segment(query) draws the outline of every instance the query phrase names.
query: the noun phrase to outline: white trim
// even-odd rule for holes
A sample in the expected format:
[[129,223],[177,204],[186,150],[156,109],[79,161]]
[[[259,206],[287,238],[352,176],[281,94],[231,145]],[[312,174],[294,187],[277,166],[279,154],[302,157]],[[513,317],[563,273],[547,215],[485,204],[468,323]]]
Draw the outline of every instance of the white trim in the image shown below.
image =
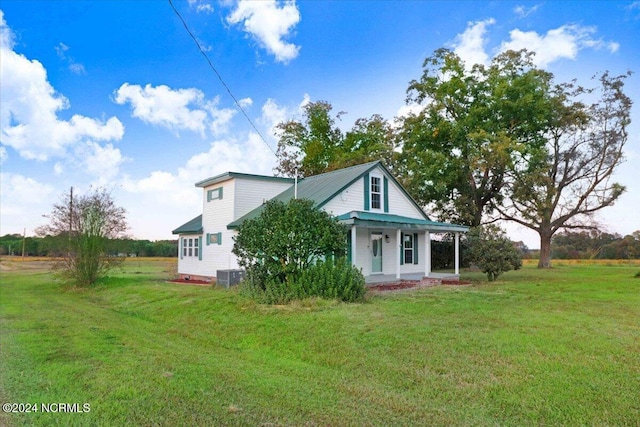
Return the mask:
[[[396,250],[396,279],[400,280],[401,276],[401,257],[405,256],[404,255],[404,251]],[[402,236],[402,231],[398,228],[396,231],[396,241],[399,242],[399,247],[403,249],[403,244],[401,234]]]
[[456,232],[455,235],[455,263],[455,274],[459,276],[459,257],[460,253],[459,246],[459,239],[460,233]]
[[425,256],[425,277],[429,276],[431,272],[431,242],[430,233],[429,231],[425,231],[425,242],[424,246]]

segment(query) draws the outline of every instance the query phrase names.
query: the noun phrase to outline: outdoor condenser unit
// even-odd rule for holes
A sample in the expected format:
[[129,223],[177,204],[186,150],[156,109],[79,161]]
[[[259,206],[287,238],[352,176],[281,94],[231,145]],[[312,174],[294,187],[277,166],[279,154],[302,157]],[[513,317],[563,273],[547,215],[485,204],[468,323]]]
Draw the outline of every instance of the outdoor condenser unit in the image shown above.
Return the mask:
[[237,285],[244,277],[244,271],[239,269],[228,269],[226,270],[217,270],[216,277],[216,283],[224,286],[227,288],[231,286]]

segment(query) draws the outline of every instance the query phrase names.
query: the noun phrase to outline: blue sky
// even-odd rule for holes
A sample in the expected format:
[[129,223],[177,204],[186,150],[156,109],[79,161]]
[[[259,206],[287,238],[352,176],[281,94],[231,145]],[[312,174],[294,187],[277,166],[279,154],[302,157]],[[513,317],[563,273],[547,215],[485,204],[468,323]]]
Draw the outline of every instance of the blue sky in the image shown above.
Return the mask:
[[[548,1],[544,2],[478,1],[240,1],[174,0],[174,4],[224,80],[267,141],[261,141],[200,53],[167,1],[28,1],[4,0],[0,5],[0,162],[0,234],[33,232],[56,200],[73,185],[77,193],[102,184],[112,189],[117,202],[127,209],[131,236],[155,240],[173,237],[170,231],[201,212],[201,194],[193,183],[226,170],[270,174],[275,164],[273,127],[281,121],[300,117],[300,106],[309,100],[331,101],[336,112],[345,110],[341,125],[349,129],[356,119],[378,113],[390,120],[406,112],[405,97],[409,81],[420,77],[422,61],[440,47],[452,48],[468,62],[487,62],[501,50],[526,47],[537,52],[538,65],[554,73],[558,82],[574,79],[587,86],[595,73],[608,70],[613,74],[636,72],[627,82],[626,93],[637,103],[640,92],[640,1]],[[619,202],[598,216],[608,231],[627,234],[640,228],[640,185],[635,168],[640,161],[640,107],[635,104],[626,151],[627,160],[615,177],[629,189]],[[538,248],[536,234],[510,226],[510,236]]]

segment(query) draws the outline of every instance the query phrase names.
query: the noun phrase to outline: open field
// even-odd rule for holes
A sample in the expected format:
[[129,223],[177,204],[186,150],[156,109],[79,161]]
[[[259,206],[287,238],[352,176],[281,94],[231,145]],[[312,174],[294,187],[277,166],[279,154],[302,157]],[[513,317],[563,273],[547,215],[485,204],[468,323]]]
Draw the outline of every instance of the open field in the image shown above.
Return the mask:
[[362,304],[342,304],[329,301],[306,301],[283,307],[259,307],[230,290],[166,283],[175,259],[128,259],[124,270],[91,290],[71,290],[53,282],[44,261],[0,260],[0,401],[35,404],[68,403],[89,404],[90,412],[5,414],[0,419],[0,425],[20,426],[223,425],[387,426],[442,425],[640,425],[640,278],[634,278],[640,263],[555,263],[556,268],[541,272],[528,264],[521,270],[504,274],[499,282],[488,284],[481,273],[464,273],[462,278],[474,282],[469,286],[449,286],[371,296]]

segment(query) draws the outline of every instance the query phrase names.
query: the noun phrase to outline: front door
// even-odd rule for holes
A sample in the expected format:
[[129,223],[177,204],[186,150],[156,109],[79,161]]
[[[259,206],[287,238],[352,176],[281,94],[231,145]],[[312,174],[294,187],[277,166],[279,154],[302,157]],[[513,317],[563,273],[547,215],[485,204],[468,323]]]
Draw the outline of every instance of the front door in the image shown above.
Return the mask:
[[372,260],[372,273],[382,273],[382,242],[383,237],[381,233],[372,233],[371,236]]

